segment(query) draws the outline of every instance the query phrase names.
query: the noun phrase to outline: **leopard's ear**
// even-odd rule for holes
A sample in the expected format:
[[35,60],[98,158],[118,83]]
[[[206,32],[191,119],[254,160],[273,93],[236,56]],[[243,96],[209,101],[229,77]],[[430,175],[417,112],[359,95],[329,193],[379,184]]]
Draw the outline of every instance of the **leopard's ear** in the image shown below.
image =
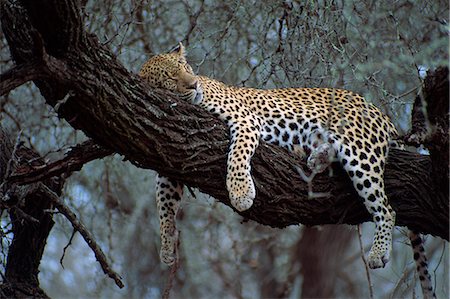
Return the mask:
[[186,62],[185,52],[185,48],[181,42],[179,42],[179,44],[170,52],[172,53],[176,53],[179,57],[179,61],[182,62]]

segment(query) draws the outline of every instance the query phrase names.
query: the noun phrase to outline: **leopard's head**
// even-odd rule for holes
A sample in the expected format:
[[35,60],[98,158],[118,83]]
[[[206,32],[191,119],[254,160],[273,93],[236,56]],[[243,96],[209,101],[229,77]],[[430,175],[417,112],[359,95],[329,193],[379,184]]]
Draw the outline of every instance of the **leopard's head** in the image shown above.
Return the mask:
[[184,46],[180,43],[176,49],[169,53],[154,56],[147,61],[142,67],[139,74],[144,79],[154,88],[161,88],[175,93],[185,100],[197,104],[201,102],[203,95],[201,85],[197,77],[194,73],[191,67],[186,60]]

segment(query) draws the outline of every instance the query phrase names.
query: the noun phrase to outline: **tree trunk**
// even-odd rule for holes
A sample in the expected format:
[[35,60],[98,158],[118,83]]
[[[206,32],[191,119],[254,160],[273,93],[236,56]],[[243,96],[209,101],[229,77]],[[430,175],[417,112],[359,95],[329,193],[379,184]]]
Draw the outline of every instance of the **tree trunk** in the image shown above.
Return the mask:
[[440,67],[434,71],[428,71],[424,82],[423,93],[424,97],[417,96],[414,104],[412,120],[412,130],[405,138],[406,141],[416,145],[422,144],[429,149],[432,162],[433,176],[436,180],[436,187],[444,193],[449,189],[449,140],[448,136],[449,124],[449,80],[448,82],[449,70],[447,67]]
[[[50,198],[41,192],[35,192],[34,185],[9,187],[6,183],[0,192],[3,196],[2,209],[8,209],[12,226],[13,239],[9,247],[5,272],[5,280],[0,286],[0,297],[7,298],[16,298],[33,297],[44,298],[48,297],[42,289],[40,289],[38,280],[39,266],[49,233],[53,226],[52,214],[44,211],[52,208]],[[27,168],[38,167],[46,163],[32,150],[20,145],[14,146],[0,125],[0,182],[4,182],[5,177],[18,167]],[[62,187],[62,180],[58,178],[52,178],[42,182],[55,193],[60,194]]]
[[[105,47],[100,44],[96,37],[85,32],[77,1],[71,0],[24,1],[2,1],[1,14],[2,27],[15,62],[19,65],[31,61],[38,61],[42,75],[34,81],[49,104],[76,129],[80,129],[99,144],[120,154],[139,167],[153,169],[164,175],[198,188],[230,206],[225,186],[226,160],[228,137],[225,125],[201,109],[179,100],[172,96],[150,88],[136,75],[128,72]],[[331,179],[326,172],[315,177],[313,191],[329,193],[327,197],[308,199],[307,185],[296,172],[295,167],[300,166],[306,169],[304,162],[281,148],[263,143],[257,150],[252,162],[257,194],[254,205],[250,210],[240,213],[244,217],[274,227],[284,227],[288,225],[302,223],[308,225],[339,223],[355,224],[370,220],[370,216],[357,196],[348,178],[337,164],[334,168],[334,175]],[[429,157],[401,151],[392,150],[386,168],[385,180],[386,190],[392,206],[397,211],[397,225],[406,226],[417,231],[442,237],[448,240],[449,227],[448,214],[448,190],[437,189]]]
[[301,240],[297,243],[298,255],[301,263],[301,267],[300,271],[303,278],[301,290],[302,290],[302,298],[335,298],[335,286],[340,269],[345,267],[342,257],[350,245],[355,233],[344,226],[326,226],[320,229],[314,228],[304,228]]

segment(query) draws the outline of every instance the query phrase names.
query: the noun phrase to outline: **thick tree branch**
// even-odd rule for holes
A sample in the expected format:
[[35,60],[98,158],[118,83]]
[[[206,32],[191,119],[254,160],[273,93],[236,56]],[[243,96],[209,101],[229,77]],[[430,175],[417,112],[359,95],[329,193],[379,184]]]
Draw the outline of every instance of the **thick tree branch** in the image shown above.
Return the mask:
[[434,71],[428,71],[424,83],[422,95],[418,95],[415,100],[412,113],[412,126],[411,131],[404,137],[405,143],[417,146],[423,145],[429,150],[431,159],[432,171],[432,175],[436,187],[441,193],[448,194],[449,186],[449,140],[448,136],[449,124],[449,68],[447,66],[438,68]]
[[10,92],[10,91],[27,82],[39,79],[41,75],[39,63],[35,62],[23,64],[9,70],[5,72],[0,75],[0,96],[2,96]]
[[[174,178],[213,196],[224,203],[230,205],[225,187],[226,158],[228,135],[225,125],[206,112],[166,94],[151,89],[134,74],[129,73],[106,48],[99,44],[96,38],[84,32],[75,2],[71,0],[58,1],[47,0],[43,1],[25,1],[28,10],[6,3],[2,9],[2,26],[14,59],[18,64],[33,58],[33,48],[39,46],[30,37],[30,32],[37,29],[51,58],[45,69],[53,76],[51,80],[35,81],[48,104],[59,107],[58,113],[75,128],[83,130],[88,136],[103,146],[123,155],[139,167],[154,169],[166,176]],[[257,191],[257,196],[253,208],[241,214],[245,217],[277,228],[300,223],[311,225],[333,223],[357,224],[371,219],[357,197],[346,175],[337,166],[331,179],[325,174],[317,175],[314,181],[314,192],[330,192],[331,197],[308,199],[307,186],[295,171],[295,166],[301,166],[306,170],[305,163],[282,149],[268,144],[262,144],[257,150],[252,162]],[[393,207],[397,212],[397,224],[407,226],[415,230],[448,239],[448,195],[434,188],[429,157],[398,151],[391,151],[385,175],[387,192]],[[41,15],[54,11],[55,7],[64,10],[64,18],[42,20]],[[63,35],[60,28],[70,31]]]
[[[14,146],[10,141],[9,137],[0,125],[0,203],[2,210],[7,210],[10,216],[12,227],[13,238],[8,250],[8,255],[5,270],[5,275],[0,286],[0,298],[20,298],[25,297],[48,298],[44,291],[39,287],[38,276],[40,263],[48,235],[54,224],[52,216],[44,211],[52,206],[46,193],[37,194],[33,185],[19,187],[6,184],[4,179],[19,165],[27,166],[26,160],[35,166],[43,162],[33,151],[25,148],[18,141]],[[62,180],[54,178],[40,183],[53,192],[60,193],[62,186]]]

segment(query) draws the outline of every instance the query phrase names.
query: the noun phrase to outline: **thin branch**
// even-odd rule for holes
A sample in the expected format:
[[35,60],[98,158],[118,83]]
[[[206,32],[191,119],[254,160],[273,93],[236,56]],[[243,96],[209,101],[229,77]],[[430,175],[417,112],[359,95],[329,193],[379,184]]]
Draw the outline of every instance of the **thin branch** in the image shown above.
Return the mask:
[[373,286],[371,280],[368,264],[365,258],[364,248],[362,243],[362,239],[361,224],[360,224],[356,227],[358,227],[358,237],[360,248],[361,259],[362,259],[364,264],[367,278],[368,282],[370,298],[373,299]]
[[436,287],[437,275],[437,270],[438,268],[441,264],[444,257],[444,255],[446,251],[446,244],[447,243],[443,242],[443,246],[441,254],[438,262],[433,270],[434,286],[435,287]]
[[77,231],[75,228],[72,232],[71,236],[68,242],[64,248],[63,249],[63,253],[60,259],[60,263],[63,269],[64,269],[63,260],[65,256],[67,248],[71,245],[74,237]]
[[[398,280],[394,287],[392,292],[391,293],[390,298],[395,298],[402,297],[397,294],[399,292],[400,288],[403,284],[407,284],[407,281],[411,272],[411,271],[408,270],[406,268],[402,275]],[[415,293],[415,288],[413,284],[412,286],[413,290],[413,294],[412,298],[416,298]],[[416,279],[417,272],[415,271],[414,271],[414,282]]]
[[20,140],[22,133],[22,131],[21,130],[18,134],[16,142],[13,149],[10,157],[8,160],[5,171],[2,178],[1,176],[2,181],[0,185],[0,192],[3,193],[3,187],[6,185],[8,177],[10,176],[13,169],[14,168],[12,164],[18,161],[15,161],[16,157],[16,153],[20,145]]
[[25,172],[20,172],[20,168],[17,174],[10,176],[7,183],[17,183],[18,185],[22,185],[40,181],[54,176],[58,176],[64,173],[67,174],[81,169],[83,165],[91,161],[105,157],[112,154],[113,152],[98,145],[91,139],[71,148],[64,158],[35,168],[33,170]]
[[100,247],[90,232],[86,228],[82,222],[78,220],[74,212],[62,202],[58,196],[51,190],[46,186],[39,182],[40,191],[45,193],[50,198],[54,205],[59,211],[62,214],[69,220],[75,230],[79,232],[87,244],[92,250],[104,273],[114,280],[116,284],[119,288],[123,288],[124,285],[119,274],[114,271],[109,264],[105,255]]

